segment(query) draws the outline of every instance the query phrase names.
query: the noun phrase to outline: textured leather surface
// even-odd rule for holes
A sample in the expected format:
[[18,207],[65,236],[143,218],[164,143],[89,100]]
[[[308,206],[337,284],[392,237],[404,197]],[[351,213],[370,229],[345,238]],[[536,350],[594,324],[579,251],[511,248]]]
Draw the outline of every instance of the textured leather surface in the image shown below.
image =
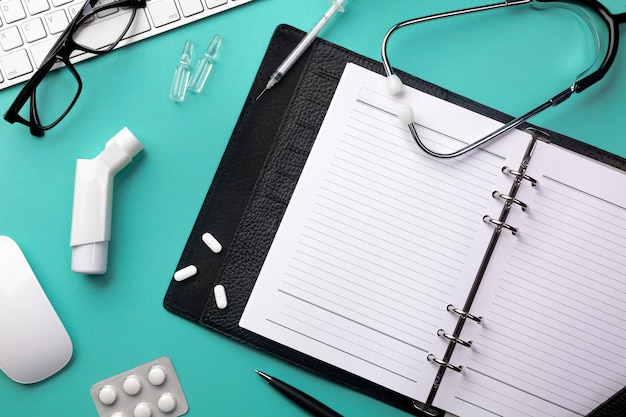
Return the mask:
[[626,417],[626,386],[591,413],[586,417]]
[[[194,278],[181,282],[172,281],[165,298],[164,305],[168,310],[194,321],[199,321],[207,298],[211,294],[214,283],[247,203],[280,124],[305,61],[299,61],[277,87],[264,95],[262,105],[256,105],[255,98],[262,91],[269,76],[285,57],[285,52],[296,46],[301,36],[299,33],[278,31],[269,46],[251,90],[217,170],[180,259],[177,270],[191,264],[195,265],[199,272]],[[210,232],[219,240],[224,249],[220,254],[213,254],[202,242],[201,237],[204,232]],[[236,299],[233,293],[232,302]]]
[[[304,35],[298,30],[284,25],[278,27],[272,39],[237,124],[181,257],[177,270],[193,263],[198,267],[198,276],[181,282],[172,281],[163,302],[166,309],[206,327],[372,396],[416,415],[422,415],[414,408],[411,400],[346,372],[240,328],[238,322],[247,301],[325,114],[346,63],[352,62],[382,74],[382,67],[379,63],[319,39],[280,82],[256,103],[255,98],[263,88],[271,73]],[[406,74],[398,73],[405,83],[431,94],[474,110],[504,122],[510,117]],[[548,131],[553,142],[626,170],[626,161],[574,140]],[[625,393],[606,407],[614,414],[596,413],[591,417],[626,416]],[[228,298],[228,308],[220,311],[216,306],[212,289],[215,284],[224,284]],[[201,239],[202,233],[209,231],[222,243],[224,250],[219,254],[212,254]]]

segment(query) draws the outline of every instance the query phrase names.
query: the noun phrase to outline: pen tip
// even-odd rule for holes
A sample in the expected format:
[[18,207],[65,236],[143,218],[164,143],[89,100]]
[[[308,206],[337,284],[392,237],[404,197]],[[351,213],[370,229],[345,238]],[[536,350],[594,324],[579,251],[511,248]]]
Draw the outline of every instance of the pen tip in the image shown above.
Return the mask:
[[263,372],[259,371],[260,370],[255,370],[256,373],[262,378],[267,381],[270,381],[272,378],[268,375]]

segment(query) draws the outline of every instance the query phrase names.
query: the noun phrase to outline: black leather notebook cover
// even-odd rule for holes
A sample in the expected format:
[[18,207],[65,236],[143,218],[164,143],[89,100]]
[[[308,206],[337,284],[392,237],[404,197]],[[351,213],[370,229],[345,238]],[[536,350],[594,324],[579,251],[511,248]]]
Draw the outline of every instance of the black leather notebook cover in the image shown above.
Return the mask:
[[[298,179],[325,115],[346,63],[350,62],[383,74],[382,64],[318,38],[278,85],[256,100],[272,73],[297,44],[305,33],[283,24],[276,29],[219,166],[183,252],[176,270],[194,264],[199,272],[192,278],[179,282],[172,279],[164,300],[164,306],[169,311],[236,340],[247,344],[416,415],[423,415],[412,406],[413,400],[241,328],[238,323]],[[398,72],[405,84],[504,122],[510,117],[404,73]],[[626,171],[626,160],[570,138],[548,131],[553,142]],[[626,392],[621,391],[603,407],[591,413],[590,417],[626,416]],[[212,287],[220,283],[226,288],[228,307],[222,311],[216,307]],[[202,234],[210,232],[223,246],[222,252],[215,254],[202,242]]]

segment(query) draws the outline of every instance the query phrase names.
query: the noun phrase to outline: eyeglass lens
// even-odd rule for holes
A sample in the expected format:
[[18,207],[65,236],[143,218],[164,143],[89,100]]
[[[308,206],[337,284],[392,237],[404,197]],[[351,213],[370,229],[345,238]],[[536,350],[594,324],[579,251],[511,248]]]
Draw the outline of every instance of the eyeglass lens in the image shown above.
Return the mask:
[[[110,49],[118,43],[126,33],[132,21],[134,15],[132,7],[114,7],[117,2],[109,0],[100,0],[95,4],[94,9],[97,10],[104,6],[108,7],[95,13],[91,13],[87,18],[83,19],[72,34],[72,39],[78,46],[87,50],[97,50]],[[107,30],[98,29],[98,23],[107,20]]]
[[[81,83],[74,69],[65,63],[68,57],[64,56],[57,56],[53,58],[53,64],[43,62],[41,66],[50,65],[54,69],[47,72],[34,90],[29,99],[18,113],[22,118],[46,127],[54,124],[63,118],[76,100],[80,91]],[[69,37],[69,41],[75,44],[70,52],[71,57],[88,52],[106,52],[110,50],[124,37],[132,23],[134,12],[133,8],[115,6],[116,1],[100,0],[94,6],[93,11],[79,21]],[[106,32],[98,28],[98,23],[108,20]],[[30,112],[33,107],[36,114],[31,116]],[[35,106],[32,106],[33,95],[35,99]]]
[[[62,118],[77,96],[79,92],[79,81],[69,67],[64,66],[55,71],[49,71],[44,77],[34,91],[38,123],[43,126],[48,126],[54,123],[59,119]],[[28,120],[30,116],[31,102],[26,102],[19,114],[24,118]]]

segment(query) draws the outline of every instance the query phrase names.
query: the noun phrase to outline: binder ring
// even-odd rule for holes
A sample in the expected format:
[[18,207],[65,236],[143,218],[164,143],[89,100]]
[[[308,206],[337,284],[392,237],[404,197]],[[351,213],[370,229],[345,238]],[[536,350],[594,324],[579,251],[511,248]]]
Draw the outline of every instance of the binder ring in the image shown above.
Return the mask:
[[448,362],[442,360],[436,357],[432,354],[428,354],[427,359],[436,363],[441,366],[443,366],[449,369],[453,370],[457,372],[462,372],[462,367],[454,365]]
[[500,198],[508,202],[513,203],[519,205],[524,212],[528,212],[529,208],[527,204],[518,199],[515,198],[509,195],[502,193],[498,191],[493,191],[492,196],[495,198]]
[[440,412],[437,410],[430,407],[425,404],[420,403],[414,400],[412,403],[415,409],[420,411],[421,413],[430,417],[436,417],[440,416]]
[[539,182],[535,179],[519,171],[514,170],[506,166],[505,165],[502,169],[503,174],[508,174],[513,175],[517,177],[520,177],[530,182],[533,187],[537,187],[539,186]]
[[472,341],[466,341],[457,337],[454,336],[446,332],[442,329],[437,330],[437,335],[441,337],[444,337],[453,342],[461,345],[467,347],[471,347],[473,343]]
[[446,307],[448,311],[453,312],[464,318],[467,318],[472,320],[479,324],[481,324],[484,319],[483,317],[475,316],[469,313],[464,311],[457,308],[454,305],[450,304]]
[[483,216],[483,222],[489,222],[495,225],[500,228],[504,228],[510,231],[513,235],[517,235],[519,232],[518,228],[512,226],[502,221],[492,218],[488,215]]

